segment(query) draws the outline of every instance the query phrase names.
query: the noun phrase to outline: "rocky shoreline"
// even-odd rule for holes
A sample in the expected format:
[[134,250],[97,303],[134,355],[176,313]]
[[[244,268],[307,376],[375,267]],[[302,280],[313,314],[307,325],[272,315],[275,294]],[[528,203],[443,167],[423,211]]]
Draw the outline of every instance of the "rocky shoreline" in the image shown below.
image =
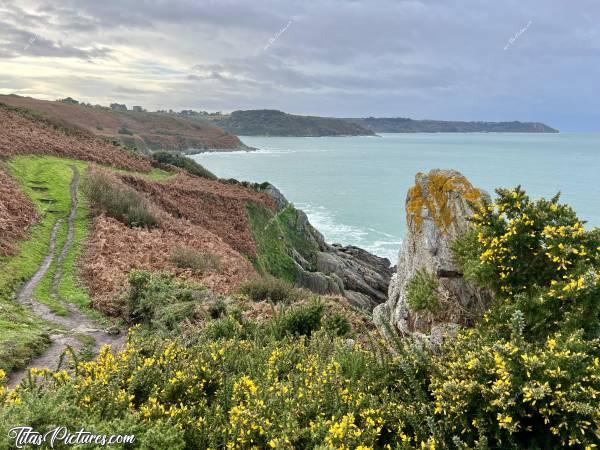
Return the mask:
[[297,251],[292,252],[292,257],[297,266],[299,275],[296,280],[297,284],[319,294],[342,295],[354,306],[371,311],[376,306],[386,301],[389,285],[394,269],[388,259],[376,256],[361,248],[354,246],[345,246],[327,243],[321,233],[311,225],[305,213],[295,208],[276,187],[268,183],[253,185],[256,190],[268,194],[276,204],[278,212],[291,209],[295,212],[297,219],[295,225],[296,230],[308,240],[317,250],[315,254],[308,258]]

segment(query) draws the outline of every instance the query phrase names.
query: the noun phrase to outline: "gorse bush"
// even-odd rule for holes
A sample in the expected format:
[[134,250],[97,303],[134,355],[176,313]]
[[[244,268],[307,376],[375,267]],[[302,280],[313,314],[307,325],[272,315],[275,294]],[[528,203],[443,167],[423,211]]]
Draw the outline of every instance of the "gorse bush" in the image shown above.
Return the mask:
[[431,379],[430,389],[435,405],[435,417],[446,427],[445,435],[456,435],[468,448],[485,443],[491,448],[515,448],[554,449],[569,447],[584,448],[600,441],[599,419],[600,391],[600,339],[585,340],[580,332],[565,334],[558,331],[540,342],[528,342],[519,330],[522,324],[517,327],[507,326],[504,333],[498,333],[498,327],[485,327],[460,334],[445,345],[443,357],[438,360],[435,367],[436,373]]
[[214,174],[192,159],[178,153],[168,152],[152,152],[152,158],[157,162],[161,164],[167,164],[184,169],[189,173],[195,176],[211,179],[218,179]]
[[408,281],[406,295],[408,304],[413,311],[426,311],[434,313],[438,311],[440,307],[439,297],[437,292],[438,284],[435,277],[424,269],[419,269],[412,278]]
[[528,326],[525,330],[543,337],[558,329],[583,330],[590,336],[597,336],[600,331],[600,285],[599,281],[600,263],[600,230],[585,231],[582,223],[570,206],[559,204],[558,195],[550,200],[541,199],[533,202],[519,187],[513,190],[497,190],[498,197],[494,204],[485,205],[473,216],[474,229],[455,246],[457,257],[465,269],[465,275],[475,282],[493,289],[499,298],[507,300],[509,316],[515,308],[525,313]]
[[252,300],[257,302],[262,301],[270,301],[274,303],[290,303],[298,300],[307,295],[303,290],[294,287],[291,283],[271,276],[267,276],[260,278],[256,278],[243,283],[239,288],[239,292],[246,295]]
[[[380,363],[374,352],[349,348],[343,343],[323,334],[315,334],[310,340],[302,337],[268,341],[229,339],[207,340],[185,348],[176,340],[141,339],[133,334],[125,350],[116,355],[104,350],[97,361],[79,364],[76,375],[40,373],[35,376],[47,380],[49,393],[41,400],[35,390],[24,388],[2,397],[5,406],[0,413],[0,439],[6,439],[8,423],[35,423],[37,429],[47,429],[66,415],[59,411],[67,406],[73,422],[91,431],[119,423],[136,434],[136,446],[151,448],[150,443],[174,444],[176,448],[202,449],[209,448],[287,448],[372,448],[403,443],[401,448],[434,444],[427,427],[415,432],[412,426],[426,422],[423,412],[411,405],[418,397],[410,383],[398,378],[400,371],[396,369],[399,358]],[[421,380],[418,350],[406,351],[406,374]],[[44,414],[37,414],[37,405],[43,404]],[[162,429],[166,436],[160,437],[157,429]]]
[[600,440],[600,237],[598,228],[587,232],[572,209],[559,203],[559,198],[533,201],[519,188],[512,190],[497,190],[498,197],[493,204],[483,205],[473,217],[473,229],[455,243],[454,252],[468,279],[492,289],[496,295],[496,300],[480,325],[460,335],[447,345],[439,366],[439,376],[432,378],[432,390],[436,403],[436,411],[454,422],[461,439],[469,445],[485,438],[486,444],[514,448],[594,448]]
[[178,330],[182,322],[192,318],[197,311],[198,304],[201,300],[201,294],[207,290],[197,286],[177,280],[171,274],[163,272],[153,273],[146,271],[132,271],[129,276],[129,288],[126,296],[127,318],[130,323],[142,324],[151,329],[167,333]]
[[170,259],[177,267],[185,269],[191,269],[197,271],[204,272],[210,270],[214,270],[219,271],[221,268],[221,262],[219,257],[212,253],[199,251],[188,247],[176,246],[171,250]]
[[158,225],[158,221],[151,211],[147,202],[141,195],[132,189],[125,186],[120,186],[113,181],[109,176],[99,171],[93,171],[88,174],[83,183],[83,188],[86,195],[95,205],[103,210],[107,215],[116,219],[132,227],[153,227]]
[[313,300],[310,304],[297,306],[290,308],[285,308],[281,307],[279,314],[273,322],[273,334],[280,338],[287,335],[298,336],[303,336],[310,337],[312,333],[320,329],[322,320],[325,310],[324,305],[318,300]]

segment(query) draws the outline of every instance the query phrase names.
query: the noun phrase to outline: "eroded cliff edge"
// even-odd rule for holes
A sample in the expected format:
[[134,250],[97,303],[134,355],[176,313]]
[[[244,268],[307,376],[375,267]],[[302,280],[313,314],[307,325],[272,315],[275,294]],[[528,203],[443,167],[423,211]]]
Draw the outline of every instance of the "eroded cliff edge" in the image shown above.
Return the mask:
[[343,295],[354,306],[371,311],[376,305],[386,302],[388,289],[393,270],[389,260],[372,254],[358,247],[327,243],[321,233],[311,225],[305,213],[295,208],[276,187],[268,183],[250,185],[256,190],[268,194],[274,201],[277,207],[276,212],[253,205],[248,205],[248,212],[251,220],[253,236],[257,245],[258,257],[254,262],[260,272],[266,272],[280,278],[286,279],[319,294]]

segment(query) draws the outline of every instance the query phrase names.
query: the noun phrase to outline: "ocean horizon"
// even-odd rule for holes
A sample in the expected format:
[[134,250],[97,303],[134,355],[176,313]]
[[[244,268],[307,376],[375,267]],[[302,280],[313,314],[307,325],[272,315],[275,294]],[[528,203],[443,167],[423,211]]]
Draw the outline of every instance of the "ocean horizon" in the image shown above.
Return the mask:
[[485,190],[493,196],[496,188],[510,188],[521,185],[532,198],[551,197],[560,191],[562,201],[572,206],[589,227],[600,226],[600,184],[596,181],[600,168],[600,133],[563,132],[558,134],[494,133],[387,133],[376,136],[342,137],[240,137],[244,143],[259,150],[228,152],[200,153],[192,157],[220,177],[257,182],[268,181],[277,186],[296,207],[306,212],[312,224],[322,232],[328,242],[359,246],[377,255],[389,258],[394,265],[406,230],[404,203],[407,190],[413,185],[415,174],[437,168],[458,170],[477,187]]

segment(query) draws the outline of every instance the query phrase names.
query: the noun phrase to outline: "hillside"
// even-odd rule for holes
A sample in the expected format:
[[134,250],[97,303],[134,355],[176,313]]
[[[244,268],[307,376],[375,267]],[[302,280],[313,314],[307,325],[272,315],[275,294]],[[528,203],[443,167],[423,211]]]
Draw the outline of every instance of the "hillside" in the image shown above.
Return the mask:
[[208,116],[203,120],[209,120],[216,125],[231,133],[242,136],[291,136],[304,137],[327,136],[351,136],[374,135],[374,132],[356,124],[351,123],[335,118],[294,115],[275,110],[264,110],[233,111],[230,115],[219,115]]
[[0,102],[14,107],[25,108],[39,113],[44,117],[60,122],[66,127],[76,127],[107,139],[117,141],[130,148],[135,148],[142,151],[155,150],[171,150],[186,151],[191,149],[208,150],[212,149],[231,150],[246,148],[237,137],[211,124],[193,121],[175,115],[151,112],[117,111],[107,107],[87,106],[56,101],[47,101],[12,95],[0,95]]
[[[345,296],[368,309],[382,301],[390,278],[375,277],[379,286],[365,280],[352,270],[366,271],[370,261],[357,259],[345,272],[358,277],[344,289],[344,280],[320,272],[316,263],[318,254],[333,250],[325,244],[301,213],[289,205],[284,214],[278,214],[277,200],[268,186],[220,180],[188,158],[157,152],[152,158],[134,153],[105,141],[84,129],[74,128],[57,117],[40,115],[21,108],[0,104],[0,325],[0,369],[22,368],[34,356],[41,353],[50,344],[49,352],[66,345],[81,349],[80,333],[66,333],[52,339],[47,332],[54,322],[68,328],[76,321],[82,322],[81,311],[92,316],[123,318],[127,311],[120,294],[127,284],[128,276],[134,270],[171,273],[180,279],[200,284],[217,295],[228,295],[237,291],[240,285],[254,278],[275,275],[324,295]],[[101,333],[87,336],[102,342],[113,339]],[[355,260],[350,256],[339,262],[339,269]],[[303,230],[298,230],[298,218],[302,218]]]
[[[274,186],[219,179],[190,159],[169,153],[144,156],[106,142],[86,131],[62,125],[60,120],[0,104],[0,448],[26,447],[19,437],[25,434],[55,448],[82,447],[116,437],[122,448],[190,450],[199,449],[515,449],[596,448],[600,434],[600,229],[586,229],[574,211],[557,197],[533,200],[520,188],[497,190],[494,200],[454,169],[418,173],[405,201],[408,232],[392,277],[389,261],[352,246],[331,245]],[[50,443],[44,441],[52,430],[70,434]]]
[[366,118],[349,118],[344,120],[368,129],[376,133],[431,133],[442,132],[446,133],[455,132],[467,133],[472,132],[512,132],[535,133],[556,133],[559,131],[542,123],[534,122],[487,122],[475,121],[469,122],[459,121],[415,120],[407,118],[381,118],[370,117]]

